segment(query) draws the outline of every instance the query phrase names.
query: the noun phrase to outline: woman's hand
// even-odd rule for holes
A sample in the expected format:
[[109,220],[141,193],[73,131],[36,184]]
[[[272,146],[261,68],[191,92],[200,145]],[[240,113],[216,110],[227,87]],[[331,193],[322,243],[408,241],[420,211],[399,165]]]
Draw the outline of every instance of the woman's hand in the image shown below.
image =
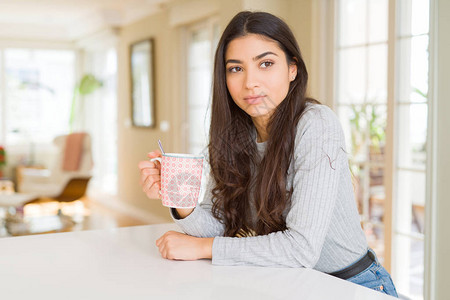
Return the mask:
[[156,246],[158,247],[161,254],[163,258],[174,260],[196,260],[204,258],[211,259],[212,257],[212,247],[214,238],[199,238],[173,231],[167,232],[156,241]]
[[[149,198],[156,199],[160,198],[161,181],[160,170],[161,167],[158,161],[151,162],[147,160],[148,161],[143,161],[139,162],[138,166],[141,174],[140,179],[140,183],[144,192]],[[154,151],[147,154],[150,159],[158,157],[161,157],[161,153],[157,150]]]
[[[140,184],[142,187],[142,189],[148,198],[155,199],[161,199],[160,191],[161,187],[161,164],[157,161],[152,162],[148,160],[139,162],[138,166],[140,170]],[[187,209],[182,209],[178,208],[177,211],[180,218],[184,218],[188,216],[193,210],[193,208]],[[162,156],[159,150],[156,150],[147,154],[150,159]]]

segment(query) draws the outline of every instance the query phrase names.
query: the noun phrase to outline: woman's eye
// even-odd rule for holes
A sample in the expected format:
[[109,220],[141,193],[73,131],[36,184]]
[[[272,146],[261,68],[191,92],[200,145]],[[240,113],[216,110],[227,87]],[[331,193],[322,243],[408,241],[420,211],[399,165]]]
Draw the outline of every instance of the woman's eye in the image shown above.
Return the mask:
[[273,66],[273,62],[267,61],[261,63],[260,67],[265,68],[267,68],[271,66],[272,64]]
[[242,71],[242,68],[238,66],[234,66],[236,67],[232,67],[227,70],[232,73],[236,73]]

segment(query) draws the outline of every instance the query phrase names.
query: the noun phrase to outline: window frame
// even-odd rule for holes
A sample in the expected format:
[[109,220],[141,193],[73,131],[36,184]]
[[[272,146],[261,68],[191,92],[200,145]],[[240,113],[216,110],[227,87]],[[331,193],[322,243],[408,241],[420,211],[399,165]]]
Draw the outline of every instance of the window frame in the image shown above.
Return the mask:
[[[398,130],[397,125],[397,107],[405,103],[398,101],[396,91],[397,77],[399,73],[397,63],[398,57],[398,44],[399,35],[397,31],[399,27],[399,0],[388,0],[387,78],[387,120],[386,127],[385,176],[384,181],[386,199],[384,212],[385,260],[383,264],[392,274],[395,282],[396,273],[393,263],[393,250],[396,246],[394,241],[395,231],[393,220],[393,216],[397,215],[395,204],[395,184],[396,174],[400,168],[396,164],[396,158],[395,154]],[[313,46],[316,50],[312,65],[317,74],[311,76],[313,88],[320,87],[321,91],[313,89],[313,95],[318,95],[320,100],[325,99],[325,103],[334,109],[338,106],[336,97],[336,87],[334,79],[337,75],[336,48],[338,32],[333,24],[337,24],[338,16],[337,8],[339,4],[335,1],[323,0],[313,4],[313,21],[313,32],[321,36],[313,41]],[[436,213],[433,209],[432,201],[433,194],[431,190],[434,185],[432,178],[434,165],[431,159],[433,152],[431,136],[434,129],[432,98],[433,77],[433,42],[434,18],[436,5],[434,0],[430,0],[430,25],[428,33],[429,39],[429,73],[428,84],[429,90],[428,94],[427,139],[427,145],[426,152],[427,160],[424,172],[426,174],[425,219],[426,234],[422,236],[424,240],[424,265],[432,266],[434,260],[430,254],[434,252],[435,234],[434,217]],[[432,270],[424,267],[423,280],[423,298],[428,300],[433,293],[433,285]],[[331,54],[328,48],[332,49]]]

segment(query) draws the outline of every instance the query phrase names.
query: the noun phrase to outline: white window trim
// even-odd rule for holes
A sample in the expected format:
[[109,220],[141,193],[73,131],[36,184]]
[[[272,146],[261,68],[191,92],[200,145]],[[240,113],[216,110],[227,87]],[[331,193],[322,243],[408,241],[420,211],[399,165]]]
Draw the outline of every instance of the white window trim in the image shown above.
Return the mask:
[[425,224],[427,231],[425,235],[424,250],[424,285],[424,299],[436,299],[437,284],[436,275],[437,237],[437,222],[438,218],[437,213],[438,193],[437,180],[438,176],[437,171],[438,159],[437,146],[438,134],[437,127],[438,118],[437,107],[436,103],[437,99],[438,83],[438,77],[437,73],[438,69],[438,49],[437,45],[438,31],[438,1],[430,0],[429,49],[429,70],[428,113],[427,142],[426,193],[425,204],[426,208],[425,213]]

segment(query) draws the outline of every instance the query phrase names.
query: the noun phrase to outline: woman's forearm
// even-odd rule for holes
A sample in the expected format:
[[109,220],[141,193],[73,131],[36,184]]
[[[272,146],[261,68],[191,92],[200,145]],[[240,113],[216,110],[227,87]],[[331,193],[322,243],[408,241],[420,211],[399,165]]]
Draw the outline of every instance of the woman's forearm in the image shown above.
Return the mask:
[[214,238],[201,238],[202,248],[202,253],[203,253],[202,257],[208,259],[212,259],[212,249]]

